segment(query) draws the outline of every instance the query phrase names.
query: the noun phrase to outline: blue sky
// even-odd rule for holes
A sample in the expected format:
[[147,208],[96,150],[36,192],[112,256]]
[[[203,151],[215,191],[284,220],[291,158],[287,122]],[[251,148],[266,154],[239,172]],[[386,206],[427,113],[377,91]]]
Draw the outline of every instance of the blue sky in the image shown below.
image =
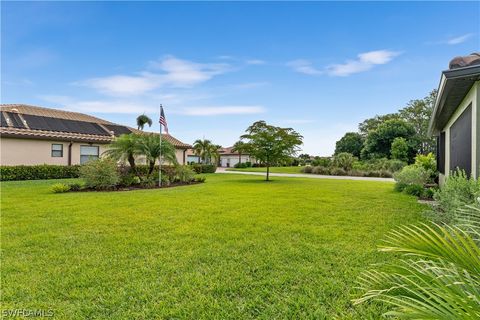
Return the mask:
[[437,87],[441,71],[447,68],[449,59],[480,50],[480,2],[303,2],[225,3],[107,2],[35,2],[2,2],[1,39],[2,43],[1,74],[1,103],[23,103],[89,113],[116,122],[134,126],[136,116],[144,112],[155,120],[151,130],[158,130],[158,105],[163,102],[171,134],[188,143],[204,137],[226,146],[233,144],[250,123],[261,119],[276,125],[292,127],[304,135],[304,151],[317,155],[328,155],[333,152],[335,143],[346,131],[355,131],[358,123],[368,117],[396,111],[412,99],[421,98]]

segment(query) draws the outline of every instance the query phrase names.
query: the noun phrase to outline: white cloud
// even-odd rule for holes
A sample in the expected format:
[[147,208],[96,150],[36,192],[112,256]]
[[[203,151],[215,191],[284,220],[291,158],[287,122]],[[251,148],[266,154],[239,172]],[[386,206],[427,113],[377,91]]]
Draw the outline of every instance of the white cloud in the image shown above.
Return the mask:
[[349,60],[342,64],[335,64],[327,67],[327,71],[329,75],[336,76],[348,76],[352,74],[366,71],[371,69],[376,65],[380,65],[388,63],[401,53],[387,50],[377,50],[358,54],[357,59],[353,60]]
[[257,114],[266,112],[262,106],[222,106],[210,107],[207,106],[203,107],[193,107],[185,108],[178,113],[190,116],[207,116],[228,115],[256,114]]
[[460,36],[451,38],[446,41],[446,44],[450,45],[454,45],[459,44],[464,42],[474,35],[473,33],[469,33]]
[[316,69],[310,61],[302,59],[299,59],[291,61],[286,64],[295,71],[297,72],[306,74],[311,75],[318,75],[324,73],[320,70]]
[[117,75],[93,78],[75,83],[76,84],[90,87],[104,94],[115,96],[127,96],[140,95],[161,87],[174,87],[179,88],[190,87],[212,79],[213,77],[227,72],[231,70],[230,65],[225,63],[198,63],[186,60],[179,59],[172,56],[167,56],[162,59],[149,62],[149,71],[143,71],[135,75]]

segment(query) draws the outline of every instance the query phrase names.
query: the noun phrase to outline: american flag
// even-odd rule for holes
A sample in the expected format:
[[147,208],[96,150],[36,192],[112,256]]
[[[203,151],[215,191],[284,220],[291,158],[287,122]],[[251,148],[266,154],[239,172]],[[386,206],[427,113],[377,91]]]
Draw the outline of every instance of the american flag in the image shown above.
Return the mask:
[[159,121],[160,125],[163,125],[165,129],[165,133],[168,134],[168,127],[166,119],[163,108],[163,106],[160,106],[160,117]]

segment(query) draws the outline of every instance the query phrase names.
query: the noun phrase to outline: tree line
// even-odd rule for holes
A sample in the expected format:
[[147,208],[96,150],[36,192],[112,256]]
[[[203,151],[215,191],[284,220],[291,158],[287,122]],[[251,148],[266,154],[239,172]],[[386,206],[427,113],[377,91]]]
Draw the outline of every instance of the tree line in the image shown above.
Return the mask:
[[427,96],[422,99],[411,100],[406,106],[395,113],[380,115],[365,120],[359,124],[357,132],[347,132],[341,139],[336,142],[335,155],[346,152],[351,154],[363,160],[383,158],[396,159],[411,163],[417,154],[427,154],[431,152],[435,152],[436,144],[435,139],[428,135],[428,127],[431,115],[434,107],[437,91],[433,90]]

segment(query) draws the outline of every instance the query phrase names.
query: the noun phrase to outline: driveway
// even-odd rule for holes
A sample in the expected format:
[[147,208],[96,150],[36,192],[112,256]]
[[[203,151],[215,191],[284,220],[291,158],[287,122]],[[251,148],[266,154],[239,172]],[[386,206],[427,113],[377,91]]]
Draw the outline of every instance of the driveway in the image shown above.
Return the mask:
[[[393,178],[366,177],[348,176],[334,176],[328,175],[306,174],[299,174],[277,173],[270,173],[270,176],[275,177],[287,177],[302,178],[325,179],[348,180],[374,181],[390,182],[394,182]],[[264,172],[252,172],[232,171],[228,171],[223,167],[217,167],[216,173],[231,174],[257,175],[261,176],[265,176],[267,174]]]

